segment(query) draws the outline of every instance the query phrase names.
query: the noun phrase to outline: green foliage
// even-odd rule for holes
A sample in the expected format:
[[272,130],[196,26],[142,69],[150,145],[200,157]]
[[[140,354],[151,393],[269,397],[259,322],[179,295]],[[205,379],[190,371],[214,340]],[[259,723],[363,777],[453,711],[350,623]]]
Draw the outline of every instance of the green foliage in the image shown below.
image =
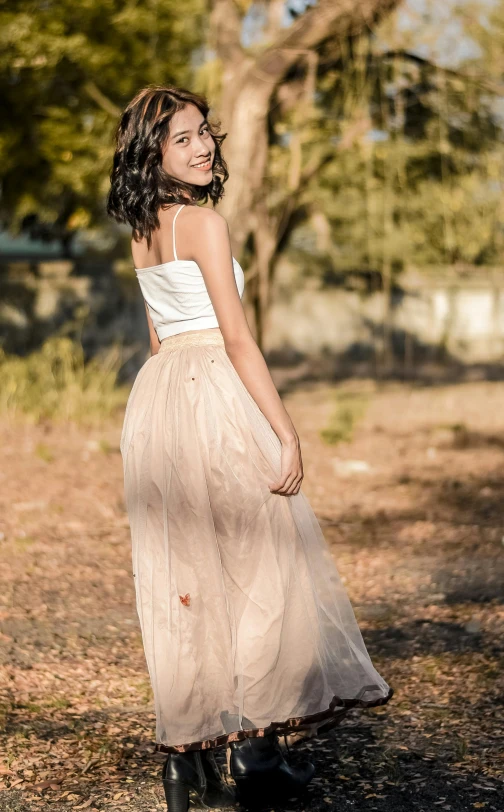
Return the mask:
[[[274,209],[285,207],[285,178],[319,161],[321,168],[300,188],[298,216],[292,219],[294,235],[287,248],[298,248],[304,239],[307,251],[322,257],[335,269],[379,269],[388,277],[408,265],[452,264],[456,263],[493,264],[501,261],[504,251],[504,208],[502,190],[504,163],[504,123],[500,112],[500,79],[503,69],[502,46],[504,39],[504,1],[493,4],[478,2],[451,7],[450,22],[460,26],[460,39],[465,40],[467,56],[448,69],[438,66],[450,63],[445,50],[449,36],[438,29],[447,23],[442,14],[416,16],[412,4],[404,4],[371,35],[349,45],[328,43],[319,56],[315,95],[297,93],[296,104],[277,106],[272,117],[273,141],[270,150],[269,190]],[[328,239],[322,239],[314,221],[317,215],[326,219]],[[307,222],[316,238],[316,246],[308,245]],[[420,49],[427,59],[418,61],[413,55]],[[293,83],[292,96],[301,80],[299,72]],[[309,261],[305,259],[303,273],[310,273]],[[296,265],[300,259],[294,250],[291,258]],[[322,266],[314,258],[311,271]],[[284,88],[282,97],[288,99],[288,90]]]
[[[0,412],[11,416],[26,415],[36,422],[46,419],[73,421],[87,425],[95,425],[110,417],[126,403],[128,388],[117,386],[117,378],[121,365],[120,354],[116,348],[110,349],[104,357],[86,362],[81,345],[65,337],[53,337],[45,342],[41,349],[24,358],[9,356],[0,351]],[[52,454],[44,445],[38,445],[35,454],[47,462],[52,461]]]
[[62,228],[74,229],[103,216],[103,203],[107,188],[113,145],[113,136],[120,110],[141,87],[150,83],[190,83],[192,70],[190,55],[202,43],[205,0],[186,0],[183,9],[173,0],[144,0],[140,2],[113,0],[61,0],[57,3],[37,0],[0,0],[0,75],[4,105],[9,110],[0,123],[0,177],[2,185],[2,217],[15,226],[25,215],[36,213],[41,220],[58,223]]
[[38,443],[35,449],[35,454],[38,458],[43,460],[45,462],[49,463],[53,461],[54,457],[53,453],[49,447],[44,443]]
[[[413,3],[404,3],[372,33],[348,42],[328,39],[310,54],[300,53],[299,62],[275,93],[268,120],[270,142],[267,171],[262,187],[269,214],[281,221],[279,251],[292,250],[291,233],[304,228],[296,246],[317,229],[312,219],[318,214],[325,218],[329,238],[311,240],[302,272],[321,274],[322,267],[380,269],[387,278],[407,265],[500,263],[504,249],[504,208],[501,180],[504,168],[503,123],[497,104],[503,70],[504,0],[452,4],[449,19],[439,11],[418,13]],[[116,122],[121,108],[141,86],[150,83],[177,83],[208,93],[214,103],[221,93],[223,65],[212,48],[213,22],[205,0],[187,0],[182,7],[173,0],[95,0],[48,2],[37,0],[0,0],[0,79],[8,113],[0,122],[1,217],[15,227],[30,213],[59,226],[63,233],[105,221],[104,208]],[[449,27],[459,30],[458,39],[470,44],[465,57],[446,71]],[[266,47],[268,34],[259,29],[247,52],[252,56]],[[241,13],[253,10],[251,0],[239,0]],[[310,270],[309,255],[319,255]]]
[[343,442],[351,442],[356,424],[364,416],[369,399],[366,394],[358,392],[343,392],[336,395],[336,407],[327,427],[320,432],[321,438],[328,444],[333,445]]

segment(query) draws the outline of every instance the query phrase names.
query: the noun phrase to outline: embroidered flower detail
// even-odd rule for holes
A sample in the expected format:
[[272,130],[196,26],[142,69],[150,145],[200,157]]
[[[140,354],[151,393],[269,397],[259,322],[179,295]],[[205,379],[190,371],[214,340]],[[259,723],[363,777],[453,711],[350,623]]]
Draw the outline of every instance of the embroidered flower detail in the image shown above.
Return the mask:
[[183,605],[185,606],[189,606],[190,604],[190,594],[188,593],[187,592],[185,596],[179,595],[180,600]]

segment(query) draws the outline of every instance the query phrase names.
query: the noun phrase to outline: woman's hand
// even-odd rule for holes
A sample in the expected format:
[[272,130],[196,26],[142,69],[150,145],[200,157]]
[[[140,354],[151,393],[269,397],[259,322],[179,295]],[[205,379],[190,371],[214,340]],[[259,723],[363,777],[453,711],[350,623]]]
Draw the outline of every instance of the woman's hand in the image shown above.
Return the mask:
[[270,490],[274,493],[288,496],[297,494],[300,488],[303,477],[303,467],[299,439],[297,435],[286,442],[282,442],[281,457],[281,473],[280,478],[277,482],[269,484]]

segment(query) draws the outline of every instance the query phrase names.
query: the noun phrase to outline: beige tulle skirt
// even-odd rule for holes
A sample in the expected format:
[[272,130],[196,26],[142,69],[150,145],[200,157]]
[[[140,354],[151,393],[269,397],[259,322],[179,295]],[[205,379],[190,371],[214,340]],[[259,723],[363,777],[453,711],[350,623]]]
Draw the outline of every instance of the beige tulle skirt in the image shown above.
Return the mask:
[[308,727],[326,730],[341,719],[349,707],[386,704],[394,692],[375,669],[369,657],[348,598],[315,515],[302,490],[290,497],[272,493],[267,485],[280,476],[281,444],[273,429],[245,387],[227,355],[219,327],[178,334],[163,341],[158,354],[148,360],[138,374],[128,402],[121,443],[125,477],[125,494],[131,529],[136,601],[147,665],[154,694],[157,749],[167,752],[210,748],[249,736],[261,736],[276,730],[283,733]]

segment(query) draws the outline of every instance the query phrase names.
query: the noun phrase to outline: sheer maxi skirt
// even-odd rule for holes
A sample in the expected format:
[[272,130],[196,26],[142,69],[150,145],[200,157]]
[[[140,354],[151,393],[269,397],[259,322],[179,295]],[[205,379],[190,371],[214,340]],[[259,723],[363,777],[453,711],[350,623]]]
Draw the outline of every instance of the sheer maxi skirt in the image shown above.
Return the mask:
[[313,510],[301,489],[293,496],[274,495],[267,485],[280,477],[281,445],[278,437],[244,385],[226,353],[219,327],[177,334],[162,341],[159,353],[148,360],[138,374],[128,401],[121,442],[125,481],[125,495],[131,530],[134,584],[145,655],[154,695],[157,749],[168,752],[210,748],[246,737],[311,727],[328,729],[342,718],[350,707],[384,705],[394,693],[371,663],[350,603]]

